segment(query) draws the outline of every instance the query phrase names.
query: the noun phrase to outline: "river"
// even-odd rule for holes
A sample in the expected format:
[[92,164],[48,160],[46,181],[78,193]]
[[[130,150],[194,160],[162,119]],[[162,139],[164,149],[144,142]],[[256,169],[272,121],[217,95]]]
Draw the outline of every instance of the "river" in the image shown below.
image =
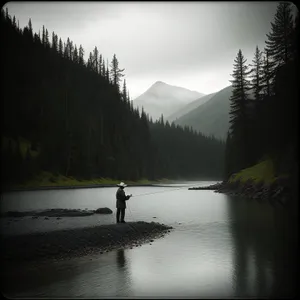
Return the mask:
[[[289,227],[287,210],[278,205],[274,207],[269,204],[225,195],[208,190],[187,190],[188,186],[206,186],[215,182],[186,182],[165,187],[129,187],[125,189],[126,193],[134,196],[128,202],[126,213],[126,221],[154,221],[173,226],[174,230],[163,238],[137,248],[114,251],[89,258],[79,258],[21,270],[18,278],[11,288],[7,287],[7,297],[37,297],[41,298],[68,297],[161,297],[204,298],[245,298],[277,296],[290,296],[293,280],[292,268],[295,264],[294,252],[297,241]],[[88,189],[36,191],[6,193],[1,196],[1,211],[20,211],[61,208],[95,209],[101,207],[108,207],[114,210],[116,188],[94,188]],[[29,217],[8,223],[7,217],[1,219],[2,234],[17,234],[45,230],[54,230],[73,227],[90,226],[95,223],[106,224],[115,222],[115,211],[113,215],[97,215],[81,217],[64,217],[60,220],[33,219]]]

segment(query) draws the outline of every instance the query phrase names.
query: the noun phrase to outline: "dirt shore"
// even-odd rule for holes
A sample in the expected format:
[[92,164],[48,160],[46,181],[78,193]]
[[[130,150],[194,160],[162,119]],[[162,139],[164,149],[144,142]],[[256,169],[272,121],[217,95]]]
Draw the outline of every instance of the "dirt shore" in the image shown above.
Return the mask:
[[140,246],[144,243],[150,242],[157,238],[162,237],[169,232],[172,227],[162,224],[153,222],[149,223],[140,221],[134,222],[104,225],[90,227],[62,230],[50,232],[41,232],[32,234],[9,236],[1,236],[1,259],[5,266],[9,267],[13,265],[25,262],[33,262],[62,259],[73,257],[89,255],[97,253],[102,254],[114,249]]

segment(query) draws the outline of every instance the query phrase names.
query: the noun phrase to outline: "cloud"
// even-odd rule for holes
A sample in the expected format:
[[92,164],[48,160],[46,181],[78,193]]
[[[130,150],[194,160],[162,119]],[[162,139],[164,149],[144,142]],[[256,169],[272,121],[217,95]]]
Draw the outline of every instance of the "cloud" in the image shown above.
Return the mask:
[[44,24],[50,33],[54,31],[65,40],[69,37],[77,45],[82,44],[87,58],[90,52],[96,46],[105,59],[111,61],[113,54],[117,55],[121,68],[125,68],[125,72],[130,93],[135,98],[157,80],[186,87],[206,93],[212,92],[227,85],[232,69],[233,59],[241,48],[250,63],[257,44],[262,48],[266,39],[266,34],[270,29],[270,23],[273,19],[278,2],[8,2],[7,6],[11,15],[15,15],[20,21],[21,26],[27,25],[30,16],[32,20],[33,28],[37,32]]

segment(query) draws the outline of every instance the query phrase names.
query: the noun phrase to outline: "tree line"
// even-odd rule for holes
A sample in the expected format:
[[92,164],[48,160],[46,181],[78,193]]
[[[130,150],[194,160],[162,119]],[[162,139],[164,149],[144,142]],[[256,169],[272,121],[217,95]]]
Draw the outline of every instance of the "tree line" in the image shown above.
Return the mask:
[[[33,33],[31,18],[26,26],[22,30],[18,22],[2,9],[1,14],[1,27],[3,39],[1,62],[2,84],[2,135],[9,139],[8,147],[1,146],[2,170],[3,184],[13,184],[25,181],[37,175],[43,170],[80,179],[88,179],[102,177],[127,180],[170,178],[183,178],[205,176],[222,177],[225,143],[198,133],[187,127],[183,128],[165,122],[162,118],[154,123],[145,111],[133,107],[124,77],[124,69],[120,69],[118,60],[115,54],[110,63],[100,53],[96,46],[85,61],[84,57],[84,49],[69,39],[65,42],[53,32],[51,38],[47,29],[43,25],[42,32]],[[26,154],[22,156],[19,136],[31,142],[25,150]],[[18,147],[13,147],[10,139],[16,141]],[[32,151],[39,154],[32,157]]]
[[294,18],[292,13],[291,4],[287,2],[280,2],[277,7],[276,13],[266,40],[264,50],[260,50],[257,45],[251,65],[247,64],[247,60],[240,49],[234,61],[232,80],[233,91],[230,100],[230,127],[226,142],[225,165],[225,178],[238,171],[254,164],[268,156],[274,161],[277,174],[291,174],[296,166],[298,147],[297,143],[298,135],[297,123],[298,115],[298,90],[296,80],[298,60],[299,14]]

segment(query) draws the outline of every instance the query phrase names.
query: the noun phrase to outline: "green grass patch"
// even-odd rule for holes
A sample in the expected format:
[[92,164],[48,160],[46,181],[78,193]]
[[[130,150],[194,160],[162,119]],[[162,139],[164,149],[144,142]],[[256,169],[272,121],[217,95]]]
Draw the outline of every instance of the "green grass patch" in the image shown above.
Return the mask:
[[[122,180],[118,180],[107,178],[96,178],[88,180],[79,180],[72,177],[67,177],[61,174],[55,175],[49,172],[43,171],[36,176],[31,180],[23,184],[15,186],[15,188],[33,188],[38,187],[73,186],[80,186],[99,185],[103,184],[104,185],[117,184]],[[147,179],[142,179],[137,181],[125,181],[126,184],[148,184],[163,183],[161,182],[167,183],[166,179],[155,181],[151,181]]]
[[244,169],[239,172],[234,174],[229,178],[229,183],[233,183],[239,180],[241,182],[245,182],[250,179],[257,183],[257,182],[261,181],[267,184],[269,184],[275,181],[276,177],[275,176],[275,169],[273,161],[270,159],[266,159],[251,167]]

